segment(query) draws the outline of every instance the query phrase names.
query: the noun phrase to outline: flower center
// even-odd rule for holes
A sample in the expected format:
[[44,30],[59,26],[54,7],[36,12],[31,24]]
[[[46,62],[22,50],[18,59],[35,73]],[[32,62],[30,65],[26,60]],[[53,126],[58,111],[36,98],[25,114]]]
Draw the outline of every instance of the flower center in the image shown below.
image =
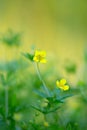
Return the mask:
[[37,58],[40,62],[43,58],[41,55],[38,55]]

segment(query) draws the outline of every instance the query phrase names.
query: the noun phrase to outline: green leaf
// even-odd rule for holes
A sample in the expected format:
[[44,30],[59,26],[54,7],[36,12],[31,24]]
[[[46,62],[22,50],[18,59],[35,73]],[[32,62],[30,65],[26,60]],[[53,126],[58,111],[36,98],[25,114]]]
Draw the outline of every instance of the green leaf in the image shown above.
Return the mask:
[[44,93],[38,90],[34,90],[35,93],[41,97],[46,98],[47,98],[47,95]]
[[4,35],[3,33],[2,39],[1,37],[2,42],[8,45],[9,46],[15,46],[13,45],[18,46],[21,44],[21,34],[19,33],[14,32],[13,30],[9,29]]
[[53,104],[63,103],[63,101],[58,97],[59,98],[55,97],[49,97],[51,98],[47,98],[50,103]]
[[33,61],[33,59],[34,55],[27,53],[22,53],[22,55],[31,61]]
[[61,107],[59,106],[56,107],[48,111],[47,112],[47,113],[51,113],[56,111]]
[[77,67],[75,63],[69,60],[67,60],[64,66],[64,67],[66,71],[66,72],[70,73],[74,73],[72,74],[76,73]]
[[41,112],[43,112],[41,109],[35,106],[31,105],[31,107]]
[[60,103],[63,103],[64,101],[60,99],[57,98],[57,100],[56,98],[54,103],[58,103],[56,104]]
[[59,97],[61,98],[58,97],[59,100],[63,100],[69,97],[73,96],[73,94],[68,94],[66,95]]
[[1,61],[0,64],[0,71],[5,71],[9,73],[9,74],[11,73],[14,74],[12,73],[18,70],[23,69],[29,65],[27,64],[23,61],[21,60],[23,59],[17,59],[19,60],[14,60],[6,62],[4,61],[5,62]]

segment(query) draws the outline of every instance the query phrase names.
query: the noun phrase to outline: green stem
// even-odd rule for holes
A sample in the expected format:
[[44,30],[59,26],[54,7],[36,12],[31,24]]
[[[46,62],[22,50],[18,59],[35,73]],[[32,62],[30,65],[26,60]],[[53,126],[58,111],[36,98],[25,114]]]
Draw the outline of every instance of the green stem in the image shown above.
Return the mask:
[[5,118],[9,117],[8,116],[8,86],[5,86]]
[[41,75],[39,67],[39,66],[38,62],[36,65],[35,63],[35,66],[37,73],[38,76],[43,85],[45,91],[48,97],[50,96],[49,92],[45,83]]

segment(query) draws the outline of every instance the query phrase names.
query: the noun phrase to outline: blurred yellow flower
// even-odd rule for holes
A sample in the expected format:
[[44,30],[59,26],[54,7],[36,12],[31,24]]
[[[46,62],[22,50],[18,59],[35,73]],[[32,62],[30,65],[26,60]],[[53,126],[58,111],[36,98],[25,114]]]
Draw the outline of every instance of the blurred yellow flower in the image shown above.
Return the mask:
[[15,119],[13,120],[20,121],[22,118],[22,114],[18,113],[14,113],[13,118]]
[[36,50],[34,55],[33,60],[36,62],[46,63],[48,61],[44,58],[46,57],[46,52],[44,51],[40,51]]
[[45,127],[49,127],[49,123],[46,121],[45,120],[44,125]]
[[66,79],[61,79],[59,82],[57,79],[56,83],[57,87],[61,89],[62,90],[66,91],[69,90],[69,86],[67,85],[66,84]]

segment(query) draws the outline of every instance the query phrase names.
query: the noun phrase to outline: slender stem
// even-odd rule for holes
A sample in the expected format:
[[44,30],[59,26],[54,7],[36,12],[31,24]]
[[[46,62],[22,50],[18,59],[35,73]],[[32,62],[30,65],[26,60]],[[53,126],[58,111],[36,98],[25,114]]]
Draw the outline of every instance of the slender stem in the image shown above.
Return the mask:
[[41,75],[39,67],[39,66],[38,62],[36,65],[35,63],[35,66],[37,73],[38,76],[43,85],[45,91],[48,97],[50,96],[49,92],[45,83]]
[[5,86],[5,118],[9,117],[8,116],[8,86]]

